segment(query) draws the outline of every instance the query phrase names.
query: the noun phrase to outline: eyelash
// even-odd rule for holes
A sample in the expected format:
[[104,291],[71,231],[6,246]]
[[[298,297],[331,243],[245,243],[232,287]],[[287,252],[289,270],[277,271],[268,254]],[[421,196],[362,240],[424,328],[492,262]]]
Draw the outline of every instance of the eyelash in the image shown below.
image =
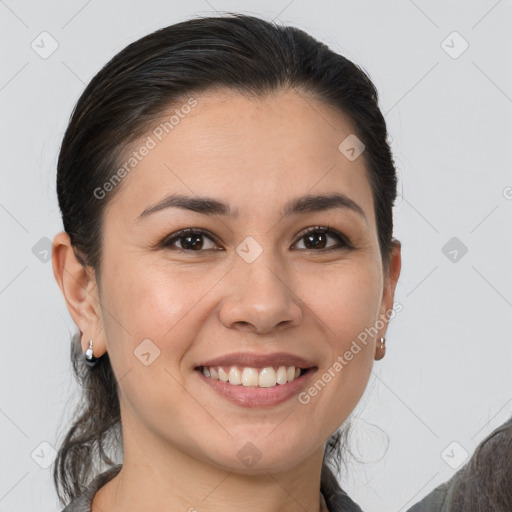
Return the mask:
[[[332,228],[321,226],[316,226],[305,229],[305,231],[301,232],[294,245],[308,235],[312,233],[321,233],[326,234],[336,239],[340,245],[317,250],[318,249],[300,249],[311,252],[324,252],[332,250],[350,249],[354,248],[349,239],[342,234]],[[202,229],[196,228],[187,228],[177,232],[163,240],[160,245],[162,247],[185,252],[204,252],[205,250],[201,249],[196,251],[189,249],[185,249],[173,246],[172,244],[176,241],[188,235],[203,235],[210,239],[212,242],[217,243],[214,237],[208,232]]]

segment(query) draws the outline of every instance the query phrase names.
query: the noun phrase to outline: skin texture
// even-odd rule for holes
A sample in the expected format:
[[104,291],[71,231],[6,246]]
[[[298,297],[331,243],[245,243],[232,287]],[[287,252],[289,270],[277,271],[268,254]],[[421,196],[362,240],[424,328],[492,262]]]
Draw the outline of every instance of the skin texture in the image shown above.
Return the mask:
[[[362,156],[351,162],[337,148],[353,130],[337,111],[302,93],[289,90],[251,99],[232,91],[216,91],[195,96],[198,105],[127,175],[104,213],[103,262],[100,284],[91,269],[80,267],[64,232],[54,237],[53,270],[70,312],[82,334],[83,352],[92,337],[96,358],[108,351],[119,383],[125,460],[121,472],[95,494],[93,511],[122,511],[199,510],[203,512],[245,510],[271,511],[319,510],[320,472],[325,443],[356,406],[368,382],[380,336],[385,336],[387,325],[305,406],[295,397],[272,407],[246,408],[227,401],[203,383],[194,367],[204,360],[239,351],[266,354],[282,351],[303,356],[318,368],[308,387],[327,370],[361,333],[391,309],[401,264],[399,242],[393,249],[389,274],[383,273],[371,190]],[[171,193],[214,197],[239,210],[238,218],[211,216],[176,208],[167,208],[136,222],[138,214]],[[280,212],[287,201],[303,194],[345,193],[363,209],[366,219],[348,208],[283,216]],[[316,226],[333,228],[349,239],[354,248],[325,249],[340,245],[331,235],[308,251],[302,230]],[[202,237],[203,248],[185,251],[186,241],[182,238],[169,247],[157,247],[165,238],[183,228],[203,228],[216,238]],[[260,256],[249,264],[235,250],[248,235],[254,238],[262,249]],[[148,367],[133,355],[138,345],[149,338],[161,352]],[[261,460],[249,470],[236,454],[249,441],[261,452]]]

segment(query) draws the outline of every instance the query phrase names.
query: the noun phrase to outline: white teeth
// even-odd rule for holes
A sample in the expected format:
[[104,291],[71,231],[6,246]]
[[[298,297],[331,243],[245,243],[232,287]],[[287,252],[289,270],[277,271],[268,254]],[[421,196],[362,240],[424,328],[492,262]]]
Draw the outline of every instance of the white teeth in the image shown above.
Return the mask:
[[228,375],[223,369],[219,367],[218,374],[219,376],[219,380],[223,382],[227,382],[228,380]]
[[286,367],[282,366],[280,366],[276,374],[276,380],[278,384],[284,384],[288,381],[287,376],[287,372]]
[[245,386],[258,386],[259,382],[259,378],[257,369],[246,367],[243,369],[242,376],[242,385]]
[[292,366],[266,367],[261,369],[249,367],[240,368],[235,366],[230,367],[227,372],[223,367],[203,367],[202,371],[205,376],[217,380],[234,385],[242,385],[246,387],[273,387],[277,385],[283,385],[294,380],[300,376],[300,368]]
[[233,385],[240,385],[241,383],[241,376],[240,371],[235,367],[231,367],[229,373],[229,383]]
[[276,385],[276,374],[275,370],[271,367],[266,367],[261,370],[259,377],[259,387],[272,387]]

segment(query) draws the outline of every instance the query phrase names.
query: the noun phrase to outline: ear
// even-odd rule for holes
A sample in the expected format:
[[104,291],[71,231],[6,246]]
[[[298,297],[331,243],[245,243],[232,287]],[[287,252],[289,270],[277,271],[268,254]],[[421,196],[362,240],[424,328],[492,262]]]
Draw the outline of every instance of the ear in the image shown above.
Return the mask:
[[83,353],[87,350],[89,340],[93,339],[94,351],[94,356],[99,357],[106,352],[106,343],[102,325],[101,310],[95,273],[92,267],[82,264],[77,258],[68,234],[63,231],[54,236],[52,254],[52,263],[54,275],[64,297],[69,312],[73,320],[83,335],[81,341]]
[[385,322],[385,326],[380,331],[379,336],[386,338],[385,337],[391,313],[393,309],[395,290],[401,269],[401,244],[399,240],[393,239],[393,245],[390,256],[388,269],[384,279],[383,293],[381,305],[379,312],[379,319],[381,319]]

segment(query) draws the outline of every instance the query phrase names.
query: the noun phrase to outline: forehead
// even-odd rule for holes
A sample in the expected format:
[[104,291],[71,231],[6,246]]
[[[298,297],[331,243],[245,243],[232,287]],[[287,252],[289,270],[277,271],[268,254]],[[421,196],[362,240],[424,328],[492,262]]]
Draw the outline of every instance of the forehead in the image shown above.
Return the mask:
[[[303,92],[292,90],[275,92],[264,96],[249,97],[234,91],[219,90],[193,95],[180,107],[179,103],[166,110],[141,139],[131,146],[122,159],[121,165],[136,158],[132,155],[145,145],[152,148],[142,157],[138,156],[134,166],[124,166],[129,170],[109,206],[133,222],[142,209],[171,193],[183,193],[200,196],[212,196],[229,203],[242,215],[253,215],[263,204],[267,210],[274,208],[276,212],[288,199],[301,195],[338,191],[346,194],[363,207],[369,222],[373,215],[372,196],[363,156],[351,161],[339,149],[340,143],[353,133],[350,121],[334,108],[324,104]],[[185,104],[195,105],[191,108],[181,108]]]

